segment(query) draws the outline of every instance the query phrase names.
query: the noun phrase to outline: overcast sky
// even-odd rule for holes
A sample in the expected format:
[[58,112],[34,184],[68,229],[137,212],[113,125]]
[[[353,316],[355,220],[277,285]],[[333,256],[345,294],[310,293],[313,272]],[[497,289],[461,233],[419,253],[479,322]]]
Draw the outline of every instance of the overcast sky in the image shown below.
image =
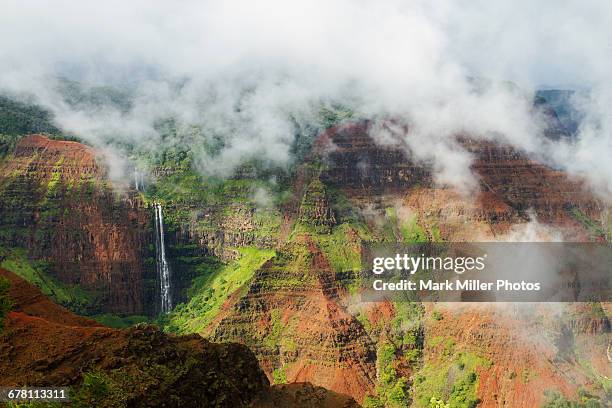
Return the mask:
[[242,63],[268,68],[267,64],[292,65],[344,75],[359,74],[359,65],[376,66],[405,75],[409,75],[421,65],[434,62],[457,64],[469,74],[517,81],[524,85],[554,85],[582,87],[606,76],[612,61],[612,3],[604,0],[534,1],[525,0],[387,1],[340,0],[336,1],[166,1],[144,0],[92,2],[57,0],[51,5],[46,1],[20,0],[3,0],[0,15],[0,60],[3,74],[12,70],[115,76],[151,68],[172,74],[203,75]]

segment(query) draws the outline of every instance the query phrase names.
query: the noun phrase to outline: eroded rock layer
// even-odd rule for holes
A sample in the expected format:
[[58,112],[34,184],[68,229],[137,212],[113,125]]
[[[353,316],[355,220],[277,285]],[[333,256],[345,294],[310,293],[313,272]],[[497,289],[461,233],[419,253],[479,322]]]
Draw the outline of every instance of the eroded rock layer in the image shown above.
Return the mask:
[[196,334],[187,336],[173,336],[165,334],[153,326],[141,326],[123,330],[111,329],[75,315],[45,298],[39,290],[8,271],[0,269],[0,277],[10,281],[9,297],[16,302],[7,317],[0,335],[0,386],[68,386],[73,390],[72,399],[73,406],[156,407],[281,407],[312,408],[359,407],[351,398],[306,383],[283,387],[270,387],[253,354],[245,346],[237,344],[213,344]]
[[[388,205],[391,200],[406,199],[414,202],[419,199],[410,196],[415,192],[423,198],[423,191],[431,191],[430,197],[435,202],[442,195],[452,197],[451,203],[462,201],[460,207],[443,211],[458,211],[455,215],[462,217],[467,221],[486,222],[493,230],[504,231],[510,224],[528,221],[533,215],[541,222],[568,229],[571,240],[584,240],[589,238],[580,224],[580,218],[584,217],[600,221],[606,216],[606,203],[594,197],[583,181],[571,178],[567,174],[529,158],[527,154],[510,146],[466,137],[457,137],[457,143],[473,157],[471,169],[479,185],[479,191],[466,195],[453,190],[445,192],[450,187],[434,184],[429,164],[413,161],[409,149],[400,138],[375,142],[370,134],[373,130],[369,121],[351,123],[329,129],[320,136],[316,144],[315,154],[323,157],[326,163],[321,178],[325,183],[346,192],[359,206]],[[420,206],[428,206],[429,202],[423,201]]]
[[110,312],[142,313],[145,308],[143,301],[143,280],[146,276],[144,262],[151,239],[149,228],[150,215],[138,195],[114,191],[107,181],[104,168],[100,166],[93,149],[76,142],[50,140],[42,135],[33,135],[24,138],[19,142],[12,157],[7,158],[0,166],[0,246],[25,248],[32,259],[48,262],[48,272],[66,285],[76,285],[97,294],[100,304],[91,307]]
[[279,254],[264,265],[254,276],[246,294],[233,302],[216,326],[211,336],[215,341],[238,341],[247,344],[257,355],[263,368],[270,377],[289,382],[309,381],[338,392],[350,395],[359,400],[374,390],[375,352],[372,342],[358,322],[340,303],[341,291],[329,263],[314,243],[305,235],[280,250]]

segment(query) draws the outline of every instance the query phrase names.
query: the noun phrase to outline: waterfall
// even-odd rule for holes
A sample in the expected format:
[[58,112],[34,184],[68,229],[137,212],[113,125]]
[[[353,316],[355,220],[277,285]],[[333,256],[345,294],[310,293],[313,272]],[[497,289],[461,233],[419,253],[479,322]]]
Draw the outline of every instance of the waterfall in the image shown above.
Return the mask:
[[135,185],[135,189],[138,191],[140,191],[139,184],[139,173],[137,169],[134,170]]
[[145,174],[140,172],[136,167],[134,170],[134,182],[136,191],[142,191],[145,189],[145,185],[144,178]]
[[156,243],[157,268],[157,272],[160,285],[160,306],[161,313],[166,313],[170,311],[172,307],[170,274],[170,268],[166,256],[165,249],[164,232],[162,206],[158,203],[154,203],[155,217]]

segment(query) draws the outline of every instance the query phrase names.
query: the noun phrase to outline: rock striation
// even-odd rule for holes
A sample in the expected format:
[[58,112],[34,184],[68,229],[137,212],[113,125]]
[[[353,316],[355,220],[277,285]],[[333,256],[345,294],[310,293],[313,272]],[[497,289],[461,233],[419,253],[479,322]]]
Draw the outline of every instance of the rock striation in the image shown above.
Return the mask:
[[0,164],[0,245],[25,248],[31,259],[48,263],[48,273],[66,285],[76,285],[97,294],[99,303],[92,306],[93,312],[144,313],[143,279],[148,277],[144,262],[152,236],[150,229],[151,215],[138,195],[113,190],[107,179],[105,169],[99,164],[94,150],[77,142],[51,140],[41,135],[32,135],[22,139],[17,145],[13,155]]
[[352,398],[307,384],[294,384],[289,387],[270,387],[253,354],[245,346],[237,344],[214,344],[197,335],[179,336],[167,335],[154,326],[139,326],[123,330],[111,329],[75,315],[45,298],[37,289],[8,271],[0,269],[0,277],[8,279],[12,284],[9,295],[16,303],[6,319],[5,326],[0,335],[0,386],[67,386],[73,389],[73,405],[78,406],[152,407],[268,407],[273,403],[275,407],[313,408],[318,407],[359,407]]
[[[582,217],[599,221],[605,213],[606,204],[593,195],[582,180],[573,179],[562,171],[550,167],[531,158],[526,153],[507,145],[458,135],[456,143],[473,156],[472,171],[479,183],[479,190],[469,199],[452,192],[440,194],[454,195],[470,208],[467,221],[483,221],[494,226],[501,223],[501,228],[514,223],[528,221],[533,213],[539,221],[573,230],[575,240],[589,239],[578,219]],[[329,129],[320,136],[316,144],[315,155],[322,156],[326,165],[320,179],[326,184],[343,191],[359,205],[364,206],[385,198],[410,200],[411,192],[444,191],[448,187],[435,185],[428,164],[415,162],[401,140],[396,140],[392,143],[378,143],[369,135],[373,125],[367,120],[347,124]]]

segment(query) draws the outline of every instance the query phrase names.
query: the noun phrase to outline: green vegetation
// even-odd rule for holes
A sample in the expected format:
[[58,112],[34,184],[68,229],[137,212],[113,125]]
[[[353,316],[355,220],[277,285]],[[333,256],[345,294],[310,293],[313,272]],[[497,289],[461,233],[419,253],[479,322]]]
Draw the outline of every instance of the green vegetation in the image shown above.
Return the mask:
[[[274,207],[285,199],[286,191],[279,185],[266,180],[246,179],[224,179],[203,176],[185,166],[189,166],[189,159],[186,164],[181,164],[177,167],[173,167],[170,175],[160,178],[157,183],[148,185],[145,195],[146,199],[151,202],[155,201],[162,202],[165,208],[172,209],[166,212],[164,219],[168,231],[175,231],[182,225],[193,222],[193,207],[206,208],[208,212],[205,217],[198,218],[194,226],[196,230],[204,232],[216,230],[225,220],[240,216],[247,218],[251,217],[254,224],[253,234],[257,237],[268,238],[276,236],[280,232],[281,218],[280,212]],[[269,203],[262,204],[259,196],[263,196]]]
[[[418,215],[414,214],[405,220],[400,219],[395,208],[389,206],[385,211],[385,215],[387,223],[383,226],[384,240],[387,241],[399,241],[403,243],[428,242],[430,240],[425,229],[420,225]],[[439,230],[438,232],[438,239],[439,237]]]
[[418,302],[413,302],[406,300],[394,301],[395,316],[390,323],[390,330],[389,334],[395,343],[401,345],[405,349],[419,351],[423,348],[422,337],[422,329],[421,322],[424,311],[423,305]]
[[18,101],[0,95],[0,134],[7,135],[23,135],[35,133],[60,134],[59,129],[52,124],[53,119],[50,113],[38,106]]
[[337,104],[329,106],[322,106],[319,111],[320,121],[323,128],[329,128],[334,126],[340,123],[348,120],[354,117],[354,113],[348,107]]
[[0,133],[0,160],[10,154],[9,153],[13,151],[17,143],[21,137],[20,135],[8,135]]
[[21,402],[23,403],[15,402],[7,402],[5,406],[7,408],[61,408],[66,406],[65,403],[59,402],[45,402],[34,401],[30,402]]
[[112,401],[112,406],[123,407],[127,406],[127,394],[121,392],[119,384],[108,375],[100,371],[85,373],[83,377],[83,382],[79,389],[71,397],[74,408],[81,408],[99,406],[110,406],[107,402]]
[[352,225],[345,223],[333,228],[330,234],[323,234],[312,236],[316,241],[330,263],[335,272],[357,271],[361,271],[361,240],[359,232]]
[[[341,273],[344,278],[342,282],[352,293],[358,289],[360,283],[361,259],[361,245],[364,240],[369,240],[373,238],[368,228],[358,215],[350,211],[351,206],[344,195],[337,191],[328,192],[326,187],[317,176],[309,185],[300,205],[300,221],[295,225],[291,235],[291,240],[295,242],[306,236],[317,244],[318,248],[322,251],[334,272]],[[328,198],[333,199],[329,203]]]
[[408,392],[409,387],[407,379],[398,375],[394,366],[397,351],[394,345],[390,343],[384,342],[379,347],[377,351],[377,362],[376,362],[378,377],[377,389],[378,401],[388,408],[398,408],[408,406],[410,400]]
[[273,371],[273,376],[274,384],[285,384],[287,383],[287,379],[284,365],[283,367],[278,368]]
[[0,96],[0,159],[6,156],[13,151],[15,146],[20,139],[25,135],[36,133],[44,134],[55,139],[59,139],[74,140],[75,138],[71,136],[63,134],[53,123],[53,118],[51,113],[41,107],[25,101],[20,101],[3,96]]
[[401,366],[417,367],[422,357],[423,335],[421,323],[424,310],[422,304],[405,300],[394,302],[395,316],[389,323],[380,322],[376,332],[385,332],[385,336],[381,335],[377,351],[377,396],[369,396],[363,404],[367,407],[406,407],[411,403],[413,398],[410,392],[411,385],[407,378],[397,372],[396,367]]
[[138,315],[132,315],[122,316],[108,313],[106,314],[95,315],[89,316],[93,319],[106,326],[117,328],[125,328],[136,325],[142,323],[146,323],[150,320],[146,316]]
[[329,233],[334,220],[333,215],[330,209],[326,190],[325,186],[318,177],[310,182],[302,198],[299,211],[299,219],[300,223],[306,226],[310,229],[319,234],[324,234]]
[[544,405],[543,403],[542,408],[602,408],[608,405],[600,400],[598,397],[594,396],[583,390],[579,390],[578,401],[572,401],[567,399],[560,393],[556,391],[549,391],[545,392],[546,399]]
[[267,336],[264,340],[264,345],[271,347],[275,347],[281,341],[281,337],[283,326],[281,319],[281,311],[278,309],[273,309],[270,313],[270,324],[271,328]]
[[418,224],[418,215],[413,215],[409,220],[400,223],[401,236],[404,243],[419,242],[424,242],[428,241],[428,237],[426,231]]
[[592,364],[589,360],[582,358],[576,358],[577,362],[582,369],[583,373],[587,375],[593,382],[594,389],[601,391],[601,394],[606,395],[608,399],[612,400],[612,380],[600,374],[596,368]]
[[5,317],[7,312],[11,309],[12,303],[9,297],[8,292],[10,285],[9,281],[1,277],[0,278],[0,332],[2,331]]
[[456,352],[453,339],[434,338],[430,340],[429,348],[441,347],[441,352],[437,359],[426,362],[416,375],[413,389],[414,399],[417,405],[421,407],[442,406],[447,403],[450,407],[465,408],[475,408],[479,401],[476,395],[478,384],[477,369],[488,369],[492,363],[469,352]]
[[209,325],[218,313],[225,300],[232,294],[246,285],[253,275],[264,263],[275,255],[275,250],[265,250],[252,247],[238,249],[240,256],[236,261],[231,262],[226,265],[218,264],[217,267],[194,279],[190,291],[190,300],[186,303],[180,304],[162,320],[162,324],[170,331],[180,333],[187,333],[200,332]]
[[571,210],[573,215],[585,228],[588,232],[591,239],[595,239],[599,237],[605,237],[610,240],[610,234],[612,231],[612,226],[608,225],[608,231],[605,231],[604,227],[600,223],[595,221],[582,212],[579,208],[575,207]]
[[3,259],[0,263],[0,267],[8,270],[12,272],[36,286],[46,295],[58,303],[80,314],[86,314],[87,310],[95,304],[95,297],[90,293],[84,290],[77,285],[71,286],[66,285],[49,275],[46,271],[48,264],[41,261],[33,261],[29,260],[25,251],[21,249],[10,249],[0,248],[0,254]]
[[178,168],[173,168],[174,172],[166,177],[160,179],[158,183],[149,185],[147,195],[163,202],[182,203],[197,203],[203,206],[228,204],[227,198],[232,197],[232,203],[246,201],[250,198],[253,191],[253,180],[227,180],[210,177],[205,177],[188,168],[183,168],[180,164]]
[[88,87],[78,82],[69,80],[65,78],[60,78],[58,85],[58,89],[62,96],[64,102],[78,110],[91,109],[98,109],[101,107],[112,107],[125,113],[129,111],[132,106],[131,94],[126,90],[108,86],[92,86]]
[[361,324],[368,334],[372,331],[373,327],[366,314],[359,312],[355,317],[357,321]]
[[363,408],[385,408],[383,403],[382,403],[378,397],[374,397],[374,396],[370,395],[366,396],[362,404]]
[[253,222],[255,226],[255,236],[257,237],[269,239],[276,236],[280,233],[281,223],[281,215],[279,211],[275,209],[269,209],[267,208],[263,209],[257,208],[253,214]]
[[433,397],[430,399],[430,403],[429,408],[451,408],[450,404],[448,403],[444,403],[444,401],[435,397]]
[[364,219],[363,215],[358,208],[356,208],[343,191],[337,188],[326,186],[326,190],[330,203],[332,209],[334,213],[338,224],[349,223],[353,225],[361,225],[362,227],[367,229],[364,225]]
[[[172,406],[195,406],[212,407],[227,406],[228,400],[235,401],[246,398],[249,392],[258,392],[266,389],[263,384],[250,384],[263,378],[262,373],[252,371],[254,361],[251,354],[240,348],[224,345],[212,345],[208,346],[194,338],[181,340],[161,333],[158,328],[146,325],[125,329],[117,341],[123,342],[110,348],[117,353],[116,364],[102,368],[95,360],[83,359],[82,380],[78,383],[71,394],[71,407],[125,407],[161,405],[160,401]],[[235,398],[235,393],[240,393],[241,399]]]

